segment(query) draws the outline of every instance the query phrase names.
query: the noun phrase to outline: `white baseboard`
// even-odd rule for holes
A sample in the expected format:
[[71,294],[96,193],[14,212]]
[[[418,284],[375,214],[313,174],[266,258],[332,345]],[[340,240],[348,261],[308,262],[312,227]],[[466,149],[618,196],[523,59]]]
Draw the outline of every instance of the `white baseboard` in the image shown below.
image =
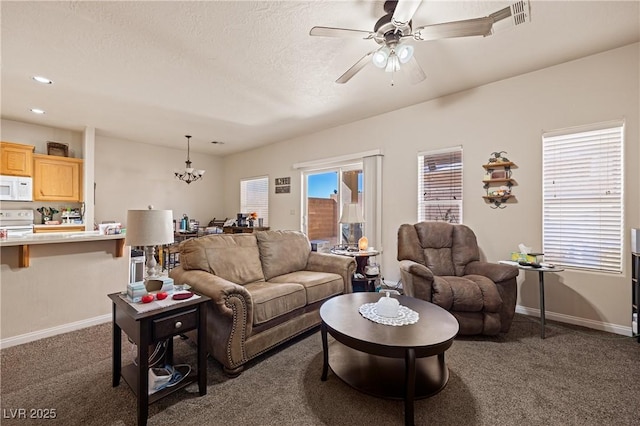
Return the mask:
[[[632,336],[632,331],[630,326],[622,326],[617,324],[607,323],[600,321],[593,320],[562,314],[546,311],[545,314],[545,319],[581,326],[588,328],[609,332],[626,336]],[[516,305],[516,313],[538,317],[540,317],[540,310],[538,309]]]
[[112,319],[112,314],[111,313],[100,316],[62,325],[46,329],[28,333],[0,340],[0,349],[4,349],[10,347],[30,342],[44,338],[77,330],[111,321]]

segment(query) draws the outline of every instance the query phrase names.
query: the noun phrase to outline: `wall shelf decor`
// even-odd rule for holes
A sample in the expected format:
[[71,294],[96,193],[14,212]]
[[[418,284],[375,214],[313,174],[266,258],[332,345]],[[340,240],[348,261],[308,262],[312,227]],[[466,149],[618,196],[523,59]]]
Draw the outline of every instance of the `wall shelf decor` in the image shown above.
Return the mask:
[[483,180],[484,188],[487,194],[482,197],[490,204],[491,208],[505,208],[507,200],[516,199],[511,190],[515,182],[511,177],[511,170],[516,164],[501,156],[502,152],[493,153],[494,157],[490,158],[488,163],[481,166],[485,169],[485,174]]

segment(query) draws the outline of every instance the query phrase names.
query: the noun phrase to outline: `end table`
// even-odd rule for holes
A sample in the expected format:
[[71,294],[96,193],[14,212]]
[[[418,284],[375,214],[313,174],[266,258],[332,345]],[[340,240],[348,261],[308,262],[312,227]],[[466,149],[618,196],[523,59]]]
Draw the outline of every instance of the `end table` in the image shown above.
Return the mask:
[[[162,398],[197,381],[200,396],[206,395],[207,362],[206,335],[206,303],[211,299],[203,295],[164,307],[145,312],[139,312],[127,301],[122,298],[120,292],[107,295],[113,302],[113,377],[113,387],[119,386],[121,376],[136,395],[138,400],[137,413],[138,425],[144,426],[147,422],[149,404]],[[190,373],[177,384],[149,395],[148,390],[149,346],[160,341],[168,340],[164,362],[173,365],[173,337],[192,330],[197,330],[197,369],[192,369]],[[131,364],[121,367],[121,330],[137,345],[137,365]]]
[[365,272],[365,267],[368,265],[369,257],[374,257],[380,254],[382,252],[375,250],[346,250],[332,249],[330,253],[346,256],[350,256],[355,258],[357,264],[355,273],[352,279],[352,284],[362,286],[364,291],[376,291],[376,282],[380,277],[380,273],[374,276],[368,275]]

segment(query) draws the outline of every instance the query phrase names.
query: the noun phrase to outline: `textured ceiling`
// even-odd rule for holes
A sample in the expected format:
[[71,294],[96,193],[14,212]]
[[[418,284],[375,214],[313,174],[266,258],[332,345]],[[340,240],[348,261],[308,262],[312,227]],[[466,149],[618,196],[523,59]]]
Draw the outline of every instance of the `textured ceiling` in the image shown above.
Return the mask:
[[[191,150],[223,155],[324,129],[638,41],[640,37],[639,1],[531,1],[531,22],[515,27],[500,25],[492,36],[415,42],[415,56],[427,75],[426,81],[411,86],[402,73],[396,73],[392,87],[390,74],[369,65],[344,86],[333,81],[377,44],[370,40],[309,37],[309,29],[316,25],[372,30],[377,19],[384,14],[381,1],[356,0],[352,1],[197,1],[1,2],[2,118],[77,130],[94,126],[98,135],[184,149],[184,134],[192,134]],[[508,2],[424,0],[413,18],[414,26],[485,16],[507,6]],[[43,75],[56,82],[45,87],[31,80],[32,75]],[[48,113],[37,117],[28,110],[34,106]],[[226,142],[222,146],[209,143],[213,140]]]

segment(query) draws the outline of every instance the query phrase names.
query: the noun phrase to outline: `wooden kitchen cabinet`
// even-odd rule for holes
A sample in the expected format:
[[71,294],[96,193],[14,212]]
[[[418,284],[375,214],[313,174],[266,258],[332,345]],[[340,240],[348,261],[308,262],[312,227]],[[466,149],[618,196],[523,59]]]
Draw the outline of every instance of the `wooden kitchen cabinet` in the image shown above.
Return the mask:
[[33,173],[33,156],[35,146],[2,141],[4,142],[0,142],[0,175],[21,176],[31,177]]
[[33,197],[35,201],[61,201],[78,202],[82,201],[82,175],[83,159],[71,158],[38,154],[33,154],[34,162]]

